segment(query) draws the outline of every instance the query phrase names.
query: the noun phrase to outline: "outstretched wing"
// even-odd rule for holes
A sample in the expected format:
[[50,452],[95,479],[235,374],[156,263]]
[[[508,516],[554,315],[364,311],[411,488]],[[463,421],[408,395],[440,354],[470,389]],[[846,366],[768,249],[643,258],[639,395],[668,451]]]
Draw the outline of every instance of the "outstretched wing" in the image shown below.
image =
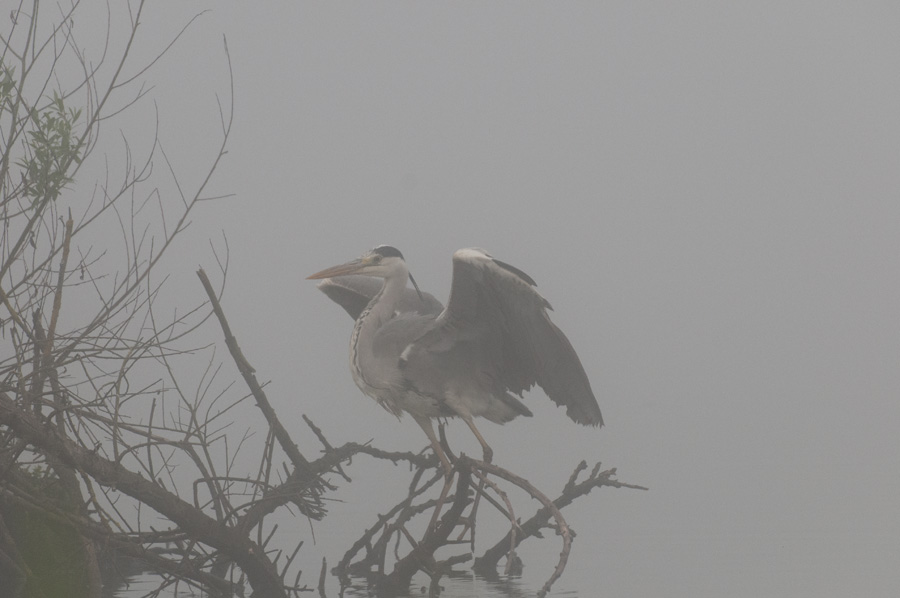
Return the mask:
[[448,352],[460,343],[474,342],[479,350],[479,358],[487,362],[479,365],[507,389],[518,394],[537,383],[556,404],[566,407],[568,417],[580,424],[602,426],[603,419],[582,364],[567,337],[550,321],[547,311],[552,306],[532,287],[536,284],[527,274],[510,265],[495,259],[481,249],[461,249],[454,253],[452,286],[448,304],[436,321],[434,327],[413,344],[412,351]]
[[[355,321],[374,296],[379,292],[383,285],[383,279],[361,275],[346,275],[322,280],[316,287],[344,309]],[[443,309],[443,305],[430,294],[423,292],[421,299],[414,289],[407,288],[397,307],[401,313],[416,313],[420,315],[438,315]]]

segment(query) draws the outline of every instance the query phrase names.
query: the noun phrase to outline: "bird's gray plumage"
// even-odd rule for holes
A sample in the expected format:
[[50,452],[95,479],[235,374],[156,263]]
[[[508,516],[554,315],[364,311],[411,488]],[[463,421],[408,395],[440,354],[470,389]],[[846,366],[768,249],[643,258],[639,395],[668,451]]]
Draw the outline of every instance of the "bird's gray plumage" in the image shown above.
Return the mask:
[[[347,275],[323,280],[316,286],[333,301],[342,307],[355,321],[371,300],[382,288],[384,281],[371,276],[355,275]],[[407,288],[395,310],[404,313],[417,313],[422,315],[439,314],[443,309],[442,303],[430,294],[425,292],[420,295],[413,289]]]
[[[534,288],[535,282],[521,270],[492,257],[481,249],[461,249],[453,255],[453,278],[450,296],[445,309],[433,296],[405,287],[409,272],[400,252],[384,245],[351,262],[319,272],[309,278],[326,279],[318,287],[342,307],[357,321],[351,338],[351,371],[359,387],[395,414],[411,413],[439,451],[429,419],[434,417],[461,416],[472,429],[489,455],[490,450],[471,420],[478,415],[499,423],[532,413],[510,392],[519,395],[537,383],[557,405],[565,406],[568,417],[580,424],[603,426],[602,416],[579,358],[564,333],[549,320],[550,305]],[[383,283],[369,276],[384,278]]]
[[480,250],[461,250],[454,255],[452,288],[447,307],[436,320],[436,326],[415,343],[413,352],[439,352],[451,343],[477,353],[478,369],[490,372],[499,386],[519,395],[537,383],[557,405],[566,407],[568,416],[578,423],[603,426],[602,416],[579,358],[565,335],[550,321],[547,311],[551,306],[534,288],[535,282],[520,270],[494,259]]

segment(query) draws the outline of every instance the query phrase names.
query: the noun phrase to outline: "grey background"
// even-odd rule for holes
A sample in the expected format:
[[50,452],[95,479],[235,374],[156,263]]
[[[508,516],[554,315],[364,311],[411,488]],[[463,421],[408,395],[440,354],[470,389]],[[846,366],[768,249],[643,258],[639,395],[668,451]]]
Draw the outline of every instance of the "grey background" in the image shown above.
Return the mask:
[[[227,35],[234,71],[235,131],[214,188],[235,197],[204,206],[166,264],[172,301],[203,298],[192,270],[215,265],[206,239],[228,236],[232,262],[224,304],[245,352],[307,452],[317,450],[298,417],[308,413],[335,443],[372,438],[378,447],[417,450],[427,442],[411,420],[397,421],[354,387],[346,363],[351,321],[303,277],[383,243],[400,247],[421,287],[446,300],[452,251],[478,245],[533,276],[583,360],[608,424],[601,431],[576,427],[537,390],[525,398],[535,418],[481,428],[495,448],[495,459],[552,492],[581,458],[617,467],[620,480],[650,486],[650,492],[603,490],[570,509],[567,518],[579,534],[561,591],[618,596],[894,596],[900,594],[900,443],[900,326],[898,258],[900,223],[900,7],[892,2],[616,3],[245,3],[231,2],[153,3],[144,17],[142,51],[157,51],[194,13],[210,8],[148,76],[156,105],[146,101],[110,129],[110,152],[122,131],[145,131],[158,109],[161,139],[185,186],[196,182],[217,142],[216,94],[229,95],[222,37]],[[332,522],[344,518],[349,538],[390,502],[392,483],[407,484],[401,469],[370,470],[360,459],[331,521],[319,524],[310,562],[346,547]],[[477,455],[477,446],[461,422],[450,429],[453,446]],[[538,560],[525,574],[539,583],[550,572]]]

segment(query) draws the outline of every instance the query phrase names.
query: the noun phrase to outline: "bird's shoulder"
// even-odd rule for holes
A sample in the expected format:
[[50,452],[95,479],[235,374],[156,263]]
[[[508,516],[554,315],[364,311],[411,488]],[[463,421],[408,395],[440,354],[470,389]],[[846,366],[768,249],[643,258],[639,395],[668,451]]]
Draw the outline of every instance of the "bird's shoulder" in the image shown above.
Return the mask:
[[373,348],[377,355],[388,356],[393,356],[399,359],[402,353],[413,343],[420,338],[435,326],[435,315],[423,315],[407,312],[399,312],[379,327],[374,338]]

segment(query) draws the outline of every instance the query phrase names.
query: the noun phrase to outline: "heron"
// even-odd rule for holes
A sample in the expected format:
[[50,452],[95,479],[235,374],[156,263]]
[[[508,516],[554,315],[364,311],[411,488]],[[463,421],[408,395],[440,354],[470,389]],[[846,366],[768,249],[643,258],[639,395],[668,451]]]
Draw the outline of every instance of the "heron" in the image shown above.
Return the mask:
[[486,461],[491,462],[493,451],[473,421],[478,416],[501,425],[519,416],[533,416],[520,399],[523,392],[536,384],[577,423],[597,427],[604,425],[601,412],[584,369],[568,338],[549,318],[550,303],[535,290],[536,282],[521,270],[477,248],[460,249],[453,254],[452,286],[446,307],[429,294],[420,291],[399,249],[383,244],[350,261],[312,274],[308,279],[322,280],[317,287],[342,307],[356,320],[350,339],[350,370],[357,387],[397,417],[408,412],[426,435],[448,476],[453,467],[440,445],[431,422],[434,418],[460,417],[479,441]]

